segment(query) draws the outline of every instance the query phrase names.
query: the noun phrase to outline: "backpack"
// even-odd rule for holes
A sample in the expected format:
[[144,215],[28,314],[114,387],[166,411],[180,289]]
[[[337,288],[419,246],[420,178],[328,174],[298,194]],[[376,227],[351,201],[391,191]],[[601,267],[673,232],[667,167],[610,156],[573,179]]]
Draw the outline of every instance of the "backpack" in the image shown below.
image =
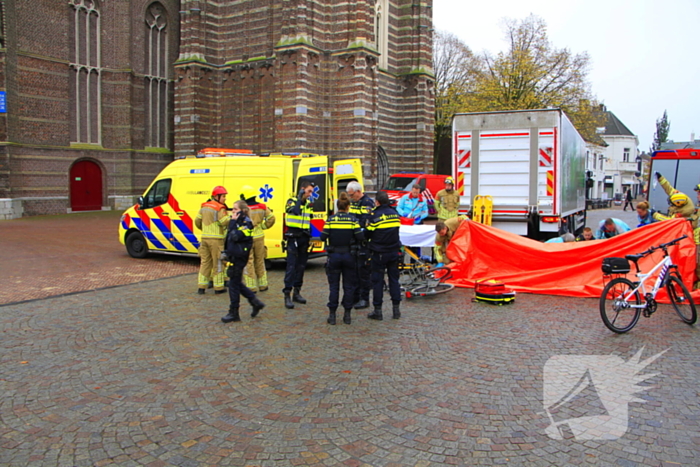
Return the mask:
[[475,297],[472,301],[487,303],[495,305],[511,304],[515,299],[515,291],[507,288],[503,282],[492,279],[488,279],[486,280],[477,280],[475,283]]

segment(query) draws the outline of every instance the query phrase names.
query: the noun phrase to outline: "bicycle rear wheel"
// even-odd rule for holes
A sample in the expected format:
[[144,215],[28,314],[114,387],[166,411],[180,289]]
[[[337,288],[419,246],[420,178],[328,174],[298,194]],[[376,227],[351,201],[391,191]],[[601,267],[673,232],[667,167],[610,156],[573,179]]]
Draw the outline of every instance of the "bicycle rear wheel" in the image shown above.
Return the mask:
[[446,292],[454,288],[454,284],[441,283],[436,284],[438,285],[432,286],[426,285],[417,287],[407,292],[407,298],[412,298],[418,296],[422,296],[433,295]]
[[641,313],[641,308],[631,308],[632,304],[637,305],[641,305],[641,296],[636,290],[633,295],[625,299],[635,288],[634,284],[627,279],[621,277],[612,280],[606,285],[600,298],[600,313],[603,321],[607,328],[616,333],[624,333],[632,329],[638,321]]
[[672,305],[683,322],[691,325],[695,323],[697,319],[697,313],[695,305],[689,292],[679,277],[674,274],[669,277],[666,287],[667,292]]

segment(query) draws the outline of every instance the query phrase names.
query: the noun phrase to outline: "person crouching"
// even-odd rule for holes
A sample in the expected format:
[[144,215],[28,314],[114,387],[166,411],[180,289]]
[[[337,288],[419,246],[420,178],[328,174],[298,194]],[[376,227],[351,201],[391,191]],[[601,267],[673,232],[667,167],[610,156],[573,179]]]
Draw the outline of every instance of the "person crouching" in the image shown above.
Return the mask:
[[328,218],[320,236],[321,240],[326,242],[328,255],[326,266],[326,271],[329,287],[329,300],[327,305],[329,309],[328,325],[336,325],[336,313],[339,303],[339,290],[342,275],[343,297],[342,303],[344,310],[343,322],[351,325],[351,311],[354,304],[355,291],[358,284],[356,257],[358,248],[364,239],[364,236],[357,219],[354,215],[349,213],[350,201],[347,193],[341,193],[337,203],[338,213]]
[[243,272],[248,261],[253,242],[253,224],[249,216],[249,209],[247,203],[241,199],[234,203],[231,213],[231,221],[228,228],[225,246],[225,254],[231,264],[228,269],[229,283],[229,294],[230,302],[228,314],[220,319],[225,323],[241,321],[239,313],[240,296],[242,295],[248,300],[252,307],[251,317],[255,317],[265,306],[248,287],[242,283]]

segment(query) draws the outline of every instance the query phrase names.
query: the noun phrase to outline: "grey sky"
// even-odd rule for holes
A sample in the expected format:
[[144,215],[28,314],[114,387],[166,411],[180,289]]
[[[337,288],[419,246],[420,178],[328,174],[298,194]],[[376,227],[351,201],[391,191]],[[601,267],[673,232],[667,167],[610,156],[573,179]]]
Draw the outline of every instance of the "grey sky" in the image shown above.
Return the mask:
[[551,0],[494,0],[486,3],[461,0],[433,0],[433,19],[435,28],[455,34],[476,53],[487,51],[495,53],[507,50],[502,25],[503,18],[523,19],[531,13],[543,18],[547,23],[549,40],[556,48],[567,48],[573,53],[588,52],[591,60],[589,80],[593,94],[611,110],[640,140],[639,150],[646,151],[652,143],[656,121],[667,110],[671,126],[669,138],[676,141],[689,141],[692,131],[700,140],[700,94],[698,90],[700,79],[700,0],[586,0],[555,1]]

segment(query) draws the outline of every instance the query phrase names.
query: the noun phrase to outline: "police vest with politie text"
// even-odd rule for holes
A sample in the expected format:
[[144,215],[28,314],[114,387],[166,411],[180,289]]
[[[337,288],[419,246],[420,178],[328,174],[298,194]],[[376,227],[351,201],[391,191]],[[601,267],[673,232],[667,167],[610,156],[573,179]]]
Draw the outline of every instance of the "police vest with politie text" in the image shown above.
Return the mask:
[[325,224],[321,237],[321,241],[327,241],[326,251],[330,254],[337,253],[356,253],[360,242],[365,239],[357,219],[354,215],[346,212],[340,212],[329,217]]
[[284,236],[298,237],[304,235],[310,236],[311,221],[313,213],[313,206],[309,199],[304,200],[300,194],[288,199],[286,206],[285,224],[287,228]]
[[363,196],[357,201],[352,201],[350,205],[349,212],[355,216],[361,228],[366,228],[367,225],[372,215],[372,212],[375,206],[374,200],[364,193]]
[[379,205],[374,211],[367,227],[366,237],[368,237],[370,250],[381,253],[399,251],[402,245],[399,232],[401,223],[398,213],[394,209],[387,205]]

